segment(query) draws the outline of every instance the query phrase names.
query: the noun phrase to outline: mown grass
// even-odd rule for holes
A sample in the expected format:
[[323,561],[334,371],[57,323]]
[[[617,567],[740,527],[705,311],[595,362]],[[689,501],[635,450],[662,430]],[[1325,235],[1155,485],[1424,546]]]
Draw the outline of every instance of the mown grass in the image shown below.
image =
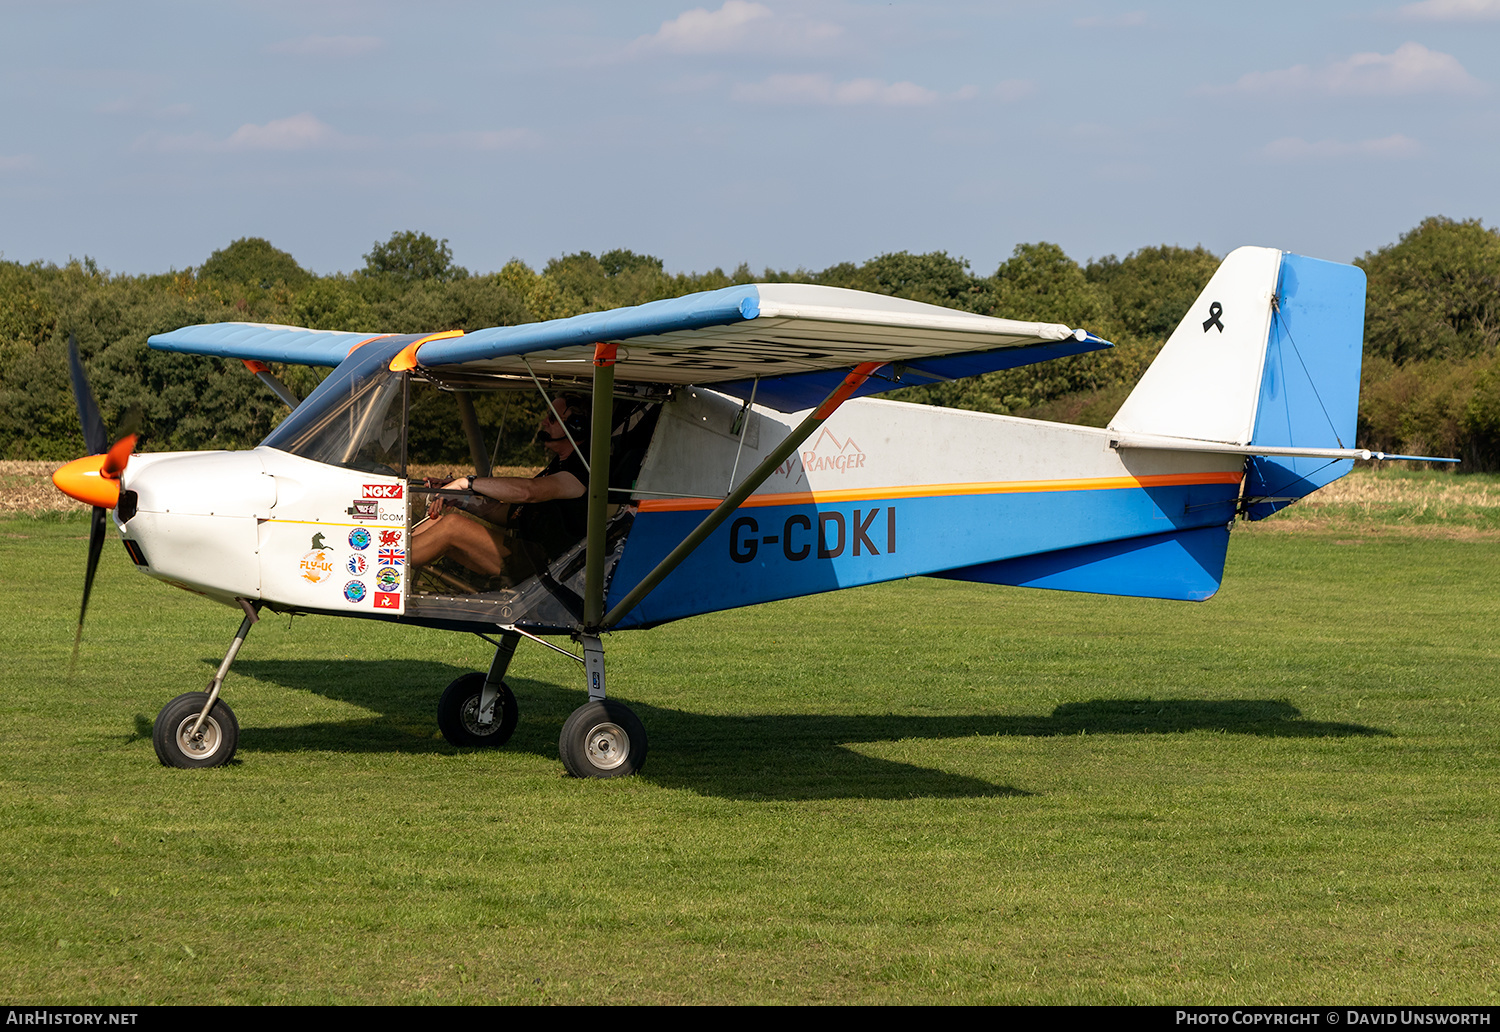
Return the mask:
[[30,518],[0,525],[7,577],[0,592],[0,952],[0,997],[17,1002],[1197,1002],[1496,1002],[1500,958],[1500,797],[1497,548],[1483,531],[1444,536],[1352,519],[1291,528],[1291,515],[1235,534],[1224,591],[1202,606],[1006,589],[920,579],[723,614],[609,640],[611,691],[638,710],[652,737],[644,775],[616,783],[567,780],[556,756],[556,733],[584,692],[573,664],[525,645],[513,673],[523,718],[513,744],[500,751],[458,751],[438,738],[432,709],[444,683],[488,661],[485,645],[465,636],[330,618],[266,618],[254,631],[225,689],[244,729],[236,764],[204,773],[161,769],[150,747],[150,720],[168,698],[206,683],[238,621],[235,613],[135,575],[117,546],[107,547],[76,677],[66,675],[87,527]]

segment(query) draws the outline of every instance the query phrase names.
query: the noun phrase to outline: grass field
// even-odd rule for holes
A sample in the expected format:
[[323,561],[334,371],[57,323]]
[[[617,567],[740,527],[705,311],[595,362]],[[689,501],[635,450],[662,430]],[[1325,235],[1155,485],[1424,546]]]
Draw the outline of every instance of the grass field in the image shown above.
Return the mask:
[[1381,473],[1350,478],[1343,500],[1325,499],[1234,534],[1224,590],[1205,605],[1062,594],[918,579],[728,613],[610,639],[611,692],[637,709],[652,737],[644,775],[616,783],[568,780],[555,753],[559,726],[584,693],[569,661],[524,643],[511,677],[523,714],[515,740],[502,751],[458,751],[438,737],[432,708],[448,680],[489,661],[484,643],[465,636],[336,619],[267,617],[253,632],[224,690],[244,729],[234,765],[201,773],[160,768],[150,745],[150,722],[165,700],[205,684],[237,625],[238,614],[136,575],[118,545],[107,547],[76,677],[66,675],[88,528],[79,515],[0,522],[6,578],[0,592],[0,999],[17,1003],[707,1002],[1496,1003],[1500,998],[1500,681],[1496,666],[1500,595],[1500,479]]

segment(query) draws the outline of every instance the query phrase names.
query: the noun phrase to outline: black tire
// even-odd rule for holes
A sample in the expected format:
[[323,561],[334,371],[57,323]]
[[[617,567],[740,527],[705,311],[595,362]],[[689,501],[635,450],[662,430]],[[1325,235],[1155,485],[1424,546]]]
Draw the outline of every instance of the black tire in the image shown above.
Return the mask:
[[494,719],[487,725],[478,722],[478,709],[487,675],[482,673],[470,673],[455,679],[443,692],[438,705],[437,716],[439,727],[445,739],[453,745],[463,747],[492,747],[504,745],[515,731],[518,720],[518,706],[514,695],[504,683],[500,684]]
[[563,725],[559,740],[559,752],[567,772],[574,777],[609,778],[628,776],[639,771],[646,760],[648,744],[644,727],[630,708],[613,700],[594,700],[575,710]]
[[233,712],[222,699],[216,700],[197,735],[190,738],[189,734],[209,697],[207,692],[191,692],[176,697],[163,707],[156,717],[153,728],[153,744],[160,762],[165,766],[190,769],[220,766],[229,763],[236,752],[239,728]]

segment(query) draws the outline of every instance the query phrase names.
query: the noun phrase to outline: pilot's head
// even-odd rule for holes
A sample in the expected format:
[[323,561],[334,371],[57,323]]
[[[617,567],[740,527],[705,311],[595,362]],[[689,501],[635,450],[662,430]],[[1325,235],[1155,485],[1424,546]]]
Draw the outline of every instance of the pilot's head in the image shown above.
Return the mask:
[[[566,458],[572,450],[569,434],[580,447],[584,446],[588,436],[590,423],[590,410],[588,401],[580,395],[564,392],[553,399],[552,408],[544,411],[535,440],[561,458]],[[552,409],[556,410],[555,418]]]

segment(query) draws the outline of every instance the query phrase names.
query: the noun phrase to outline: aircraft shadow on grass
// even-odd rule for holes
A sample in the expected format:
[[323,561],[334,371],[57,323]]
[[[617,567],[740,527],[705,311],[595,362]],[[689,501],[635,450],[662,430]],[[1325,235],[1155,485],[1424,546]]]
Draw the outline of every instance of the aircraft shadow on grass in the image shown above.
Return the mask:
[[[1207,730],[1265,737],[1387,736],[1390,732],[1358,724],[1307,720],[1286,700],[1098,699],[1059,705],[1048,715],[971,714],[931,716],[888,714],[824,715],[792,714],[716,715],[630,703],[649,731],[653,755],[640,776],[664,786],[731,798],[799,799],[846,798],[977,797],[1032,794],[1014,787],[861,754],[848,747],[851,743],[1005,735],[1044,737],[1086,734],[1162,734]],[[455,752],[438,734],[433,710],[444,685],[469,669],[425,660],[363,661],[241,660],[234,675],[363,707],[373,715],[348,720],[286,727],[241,727],[240,753],[296,751]],[[510,676],[522,715],[515,735],[504,748],[555,759],[559,730],[580,699],[578,689]]]

